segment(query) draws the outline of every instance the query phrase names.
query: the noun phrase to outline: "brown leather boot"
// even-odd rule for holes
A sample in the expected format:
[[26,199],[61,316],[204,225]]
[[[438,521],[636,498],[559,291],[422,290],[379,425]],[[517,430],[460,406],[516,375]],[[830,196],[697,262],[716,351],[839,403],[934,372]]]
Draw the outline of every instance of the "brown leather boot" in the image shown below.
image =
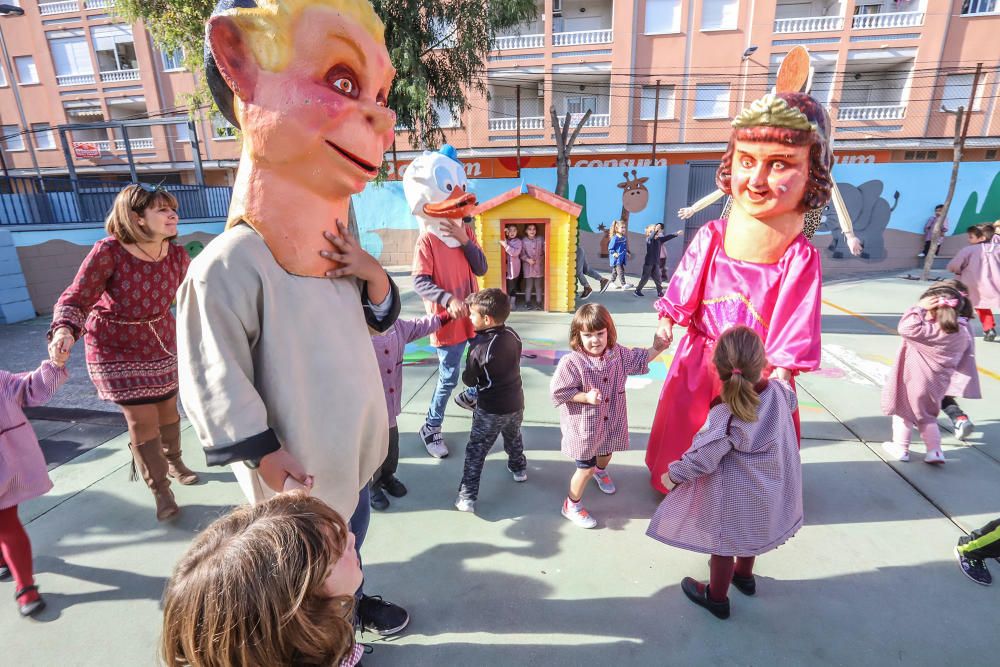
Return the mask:
[[133,480],[137,471],[152,492],[155,500],[157,520],[162,521],[175,517],[179,512],[179,508],[169,487],[170,483],[167,477],[168,464],[162,449],[162,442],[160,437],[137,444],[129,443],[133,456]]
[[199,481],[198,475],[187,467],[182,460],[181,456],[180,421],[160,427],[160,431],[164,454],[168,463],[168,476],[176,480],[183,485],[192,485]]

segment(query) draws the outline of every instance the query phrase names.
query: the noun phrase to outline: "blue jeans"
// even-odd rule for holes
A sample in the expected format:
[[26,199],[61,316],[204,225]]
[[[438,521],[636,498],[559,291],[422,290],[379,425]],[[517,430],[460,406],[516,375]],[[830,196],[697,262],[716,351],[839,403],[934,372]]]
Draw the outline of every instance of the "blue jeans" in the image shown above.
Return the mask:
[[449,346],[437,347],[437,353],[439,360],[439,373],[435,392],[427,414],[426,424],[433,427],[440,427],[443,422],[445,410],[454,389],[457,385],[459,378],[461,361],[466,347],[466,341]]
[[[366,483],[359,493],[359,501],[354,513],[350,518],[349,523],[349,527],[351,531],[355,536],[355,548],[361,565],[361,548],[364,542],[369,525],[371,516],[370,499],[370,494],[368,485]],[[363,587],[364,583],[363,581],[356,594],[356,598],[360,599],[363,594]]]

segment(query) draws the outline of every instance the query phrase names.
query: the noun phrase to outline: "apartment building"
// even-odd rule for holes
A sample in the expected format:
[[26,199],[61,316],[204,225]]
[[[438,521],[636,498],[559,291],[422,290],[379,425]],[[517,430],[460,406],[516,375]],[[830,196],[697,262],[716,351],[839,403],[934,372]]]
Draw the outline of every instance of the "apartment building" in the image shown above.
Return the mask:
[[[584,0],[541,0],[536,20],[499,37],[487,62],[488,96],[471,95],[469,109],[460,115],[438,108],[447,139],[467,155],[510,157],[519,145],[522,155],[551,155],[554,150],[549,108],[573,122],[591,112],[577,142],[577,154],[649,154],[655,143],[658,155],[675,164],[696,156],[717,157],[729,133],[729,120],[741,107],[770,88],[782,57],[796,44],[808,46],[814,62],[813,94],[830,104],[838,147],[843,151],[879,152],[884,160],[947,160],[956,106],[968,103],[975,62],[985,63],[970,124],[968,160],[996,159],[1000,143],[1000,54],[995,36],[1000,33],[1000,0]],[[9,59],[0,63],[0,115],[5,163],[11,174],[35,173],[66,174],[67,153],[79,174],[129,173],[124,131],[135,163],[146,175],[170,174],[192,183],[194,164],[191,139],[196,137],[207,183],[228,183],[239,156],[238,140],[222,119],[202,118],[190,129],[180,96],[193,90],[196,78],[181,65],[181,54],[161,52],[141,25],[124,25],[113,16],[113,0],[20,1],[24,16],[0,16]],[[171,124],[75,129],[67,133],[66,150],[56,128],[65,124],[112,123],[148,116],[171,119]],[[399,129],[397,158],[413,155],[408,133]],[[28,128],[22,123],[13,91],[18,91]]]

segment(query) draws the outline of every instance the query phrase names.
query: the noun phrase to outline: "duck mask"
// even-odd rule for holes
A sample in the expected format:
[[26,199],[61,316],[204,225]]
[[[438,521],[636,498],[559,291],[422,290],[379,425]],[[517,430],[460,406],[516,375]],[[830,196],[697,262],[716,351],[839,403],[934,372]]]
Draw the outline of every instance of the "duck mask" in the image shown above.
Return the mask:
[[206,72],[208,84],[224,118],[243,131],[243,147],[228,218],[228,227],[244,221],[257,230],[280,265],[292,274],[321,277],[335,265],[318,254],[329,246],[322,232],[338,233],[336,220],[346,221],[351,194],[359,192],[376,176],[384,154],[393,141],[395,115],[385,105],[394,73],[383,39],[383,25],[367,0],[224,0],[218,4],[206,30]]
[[418,220],[422,229],[435,235],[450,247],[459,247],[459,242],[452,237],[441,232],[440,224],[443,219],[461,219],[471,216],[477,202],[475,195],[468,192],[469,183],[463,165],[458,161],[455,149],[446,143],[438,152],[425,152],[414,160],[407,168],[402,179],[405,197],[412,213]]

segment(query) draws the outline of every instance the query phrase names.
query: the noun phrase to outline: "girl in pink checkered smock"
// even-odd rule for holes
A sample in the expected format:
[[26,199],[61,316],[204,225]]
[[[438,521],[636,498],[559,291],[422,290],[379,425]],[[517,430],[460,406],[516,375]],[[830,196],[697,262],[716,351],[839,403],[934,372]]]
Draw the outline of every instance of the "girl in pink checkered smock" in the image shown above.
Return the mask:
[[797,437],[792,415],[797,406],[796,392],[782,380],[764,378],[763,372],[768,363],[763,342],[753,330],[742,325],[727,330],[717,341],[712,360],[722,384],[720,396],[712,403],[707,420],[679,461],[672,462],[660,481],[669,491],[652,518],[646,535],[666,544],[710,555],[710,583],[705,584],[686,576],[680,588],[689,599],[724,620],[731,613],[728,592],[730,582],[744,595],[754,595],[757,585],[752,571],[756,557],[781,545],[798,531],[803,521],[801,466]]
[[612,494],[617,490],[606,469],[614,452],[628,450],[629,442],[625,385],[627,376],[647,374],[649,362],[657,357],[667,346],[665,340],[655,336],[651,348],[628,348],[618,345],[615,325],[608,310],[600,304],[588,304],[577,310],[571,325],[569,343],[572,351],[561,358],[550,384],[550,391],[554,404],[559,408],[562,437],[561,452],[575,460],[577,469],[570,482],[568,495],[562,507],[562,515],[584,529],[596,527],[596,521],[581,504],[584,489],[592,476],[603,493]]
[[883,443],[884,450],[893,458],[903,462],[908,461],[912,429],[917,427],[926,446],[924,462],[942,465],[946,460],[941,448],[941,438],[937,420],[942,401],[948,393],[954,377],[976,377],[975,342],[966,318],[959,316],[966,305],[964,296],[955,288],[947,285],[937,285],[924,292],[918,304],[905,312],[898,325],[898,331],[903,340],[889,377],[883,389],[881,405],[883,413],[892,416],[893,440]]
[[34,585],[31,543],[18,516],[18,504],[44,494],[52,488],[44,456],[35,433],[23,411],[24,407],[41,405],[47,402],[69,377],[64,365],[69,354],[58,352],[50,345],[50,360],[44,361],[35,371],[15,374],[0,370],[0,581],[14,577],[16,585],[15,596],[22,616],[33,616],[46,606]]

